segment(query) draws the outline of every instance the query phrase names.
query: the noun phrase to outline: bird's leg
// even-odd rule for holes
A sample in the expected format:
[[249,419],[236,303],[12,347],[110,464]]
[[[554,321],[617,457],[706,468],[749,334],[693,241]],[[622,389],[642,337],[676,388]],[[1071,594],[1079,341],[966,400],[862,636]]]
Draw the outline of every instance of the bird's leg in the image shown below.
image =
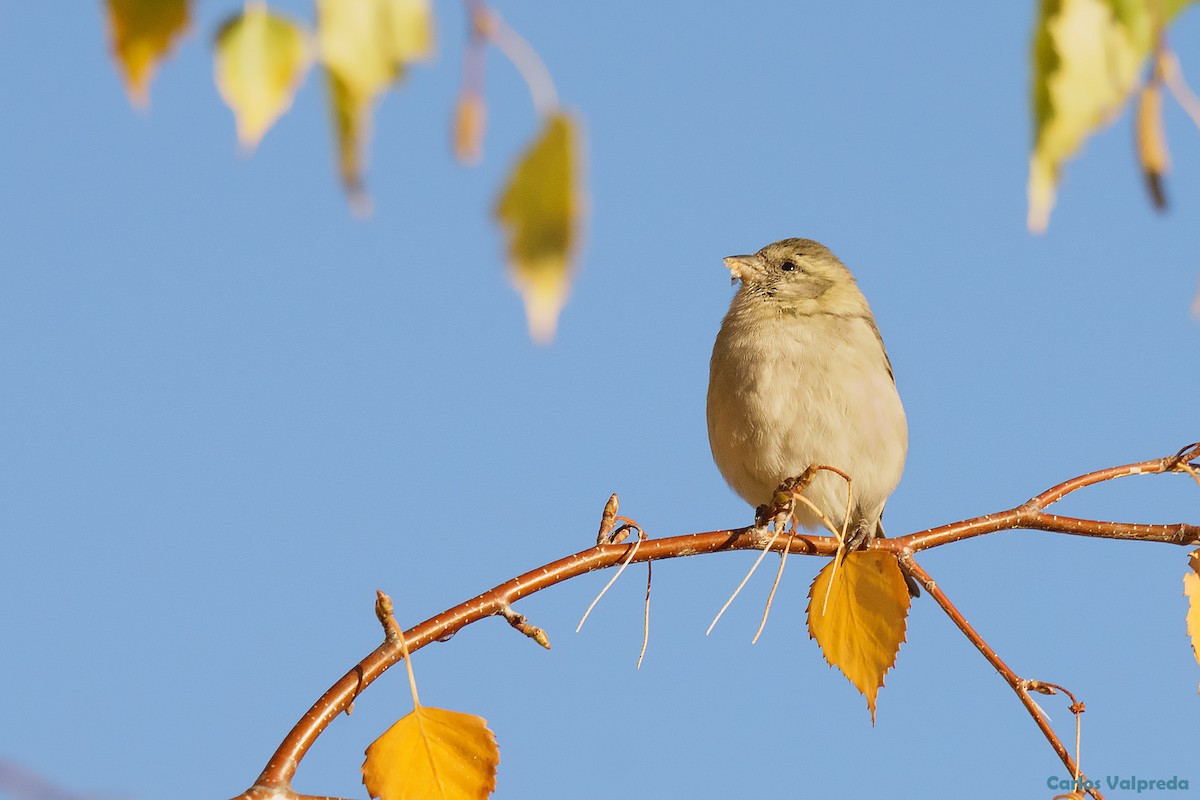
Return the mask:
[[846,539],[844,553],[847,554],[856,550],[865,549],[875,537],[875,533],[874,526],[867,524],[866,520],[860,520],[852,526],[848,532]]

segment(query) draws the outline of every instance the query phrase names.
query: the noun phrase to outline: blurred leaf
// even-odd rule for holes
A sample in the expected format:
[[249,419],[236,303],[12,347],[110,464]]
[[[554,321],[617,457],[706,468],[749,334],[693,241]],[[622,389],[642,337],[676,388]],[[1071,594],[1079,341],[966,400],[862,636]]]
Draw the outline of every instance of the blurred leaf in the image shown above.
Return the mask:
[[833,560],[818,573],[810,589],[807,613],[810,636],[816,639],[828,663],[839,668],[865,697],[874,723],[877,691],[883,685],[885,673],[894,665],[900,644],[904,641],[910,598],[904,577],[894,556],[886,551],[868,550],[849,553],[837,568],[837,576],[829,587],[834,568]]
[[1170,166],[1169,153],[1163,126],[1161,70],[1156,67],[1154,77],[1143,86],[1139,93],[1135,130],[1135,138],[1139,162],[1150,194],[1155,207],[1161,210],[1166,208],[1167,203],[1163,184],[1163,180]]
[[329,73],[331,109],[338,141],[339,166],[342,182],[360,211],[369,207],[361,179],[366,166],[366,150],[374,104],[378,96],[401,76],[406,63],[428,56],[432,50],[432,18],[428,3],[423,0],[318,0],[318,36],[321,58]]
[[1029,229],[1036,234],[1045,231],[1055,200],[1056,188],[1062,164],[1072,156],[1088,136],[1115,118],[1136,85],[1140,68],[1151,50],[1159,25],[1155,17],[1161,8],[1163,27],[1191,0],[1042,0],[1032,42],[1034,143],[1028,182]]
[[454,711],[417,705],[414,710],[393,725],[367,748],[363,769],[363,781],[371,797],[386,800],[461,800],[486,798],[494,789],[499,753],[494,736],[481,717]]
[[430,0],[389,0],[384,9],[388,19],[388,26],[392,58],[400,64],[426,60],[433,58],[435,36],[432,10]]
[[370,126],[371,102],[353,90],[352,85],[343,80],[337,73],[330,70],[327,74],[331,110],[335,130],[340,178],[349,198],[353,212],[361,216],[368,216],[371,211],[371,202],[361,178],[365,168],[365,148]]
[[111,50],[123,70],[127,92],[132,103],[139,108],[149,103],[149,86],[158,63],[170,50],[175,42],[186,30],[189,24],[189,0],[107,0]]
[[310,50],[306,31],[288,18],[269,12],[264,4],[250,4],[242,14],[231,17],[220,28],[214,41],[216,82],[222,97],[235,113],[240,144],[251,150],[276,120],[290,108],[293,97],[310,63]]
[[512,279],[524,300],[530,332],[535,341],[547,342],[554,337],[558,317],[568,293],[581,206],[578,170],[578,135],[575,122],[563,112],[557,112],[546,118],[542,133],[519,159],[497,203],[496,216],[508,235],[508,254]]
[[1136,130],[1136,139],[1139,161],[1155,207],[1163,210],[1167,204],[1162,181],[1169,167],[1169,154],[1163,129],[1161,85],[1157,84],[1147,84],[1140,92],[1138,106]]
[[1200,549],[1192,552],[1189,557],[1191,571],[1185,574],[1184,579],[1185,595],[1190,603],[1186,619],[1187,631],[1191,641],[1194,655],[1200,664]]
[[339,77],[350,91],[370,97],[384,89],[399,76],[399,65],[393,58],[384,29],[387,19],[384,10],[386,0],[318,0],[318,35],[321,59],[328,69]]

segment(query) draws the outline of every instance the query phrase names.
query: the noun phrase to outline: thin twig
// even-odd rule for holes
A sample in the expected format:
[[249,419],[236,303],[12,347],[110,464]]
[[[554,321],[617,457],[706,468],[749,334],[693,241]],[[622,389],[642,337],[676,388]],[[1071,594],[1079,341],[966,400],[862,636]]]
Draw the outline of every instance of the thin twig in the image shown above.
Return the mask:
[[795,536],[795,528],[793,527],[788,544],[781,552],[780,562],[775,579],[773,583],[764,607],[763,614],[758,628],[750,644],[756,644],[765,627],[776,591],[780,583],[783,573],[790,547],[791,538]]
[[625,569],[636,555],[639,548],[644,539],[640,536],[634,542],[630,549],[627,557],[621,564],[618,570],[590,604],[581,619],[576,630],[577,633],[581,630],[588,617],[599,601],[620,576]]
[[[1083,778],[1077,764],[1048,723],[1040,709],[1029,695],[1029,682],[1017,676],[967,621],[941,590],[929,574],[912,558],[911,553],[900,554],[899,559],[909,571],[960,630],[1010,686],[1017,695],[1066,767],[1078,779]],[[1088,789],[1095,800],[1104,800],[1097,789]]]
[[494,10],[487,9],[476,22],[483,34],[517,69],[528,87],[534,107],[540,116],[546,116],[558,107],[557,93],[550,72],[533,47],[501,18]]
[[497,610],[496,613],[502,616],[515,630],[532,639],[547,650],[551,649],[548,637],[544,630],[527,622],[526,616],[515,611],[509,603],[502,603]]
[[762,549],[758,557],[744,577],[713,619],[705,633],[708,636],[722,616],[745,586],[782,532],[780,529],[776,528],[766,545]]
[[652,579],[652,562],[647,560],[647,580],[644,607],[643,632],[643,640],[637,663],[636,668],[640,670],[648,645],[650,610],[650,603]]

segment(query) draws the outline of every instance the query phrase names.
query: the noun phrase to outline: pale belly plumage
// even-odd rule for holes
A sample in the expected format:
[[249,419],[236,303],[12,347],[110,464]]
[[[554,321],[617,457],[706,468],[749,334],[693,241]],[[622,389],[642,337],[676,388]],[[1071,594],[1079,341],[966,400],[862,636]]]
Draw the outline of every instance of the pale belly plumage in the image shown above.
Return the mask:
[[[797,476],[812,464],[837,467],[853,478],[850,524],[868,526],[872,534],[887,499],[900,480],[907,450],[907,431],[901,402],[876,333],[865,318],[821,315],[769,320],[765,325],[723,326],[715,344],[708,396],[708,428],[714,460],[729,485],[751,505],[768,504],[781,481]],[[805,494],[837,527],[845,520],[847,485],[842,478],[826,472],[816,478]],[[805,509],[796,515],[803,527],[816,528],[820,520]]]

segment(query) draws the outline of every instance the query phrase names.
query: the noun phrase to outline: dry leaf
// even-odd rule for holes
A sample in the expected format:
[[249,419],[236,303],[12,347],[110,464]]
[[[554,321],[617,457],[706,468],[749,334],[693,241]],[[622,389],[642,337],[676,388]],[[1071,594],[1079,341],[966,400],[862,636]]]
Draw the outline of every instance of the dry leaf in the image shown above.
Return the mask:
[[874,723],[876,696],[886,673],[894,664],[898,650],[905,637],[906,620],[910,599],[904,577],[894,556],[886,551],[868,550],[849,553],[838,567],[836,579],[830,588],[830,579],[834,566],[833,560],[818,573],[809,591],[808,622],[810,636],[816,639],[828,663],[839,668],[865,697]]
[[1196,659],[1200,664],[1200,549],[1192,552],[1189,557],[1189,563],[1192,571],[1185,574],[1184,579],[1185,596],[1189,599],[1189,607],[1186,619],[1187,630]]
[[568,294],[581,205],[578,166],[579,160],[576,124],[566,113],[557,112],[546,118],[542,133],[519,159],[497,203],[496,216],[508,235],[508,255],[513,283],[522,295],[532,339],[545,344],[554,337],[558,317]]
[[1162,88],[1160,82],[1152,81],[1142,87],[1139,96],[1135,133],[1138,157],[1154,206],[1161,210],[1166,208],[1167,203],[1163,186],[1163,178],[1170,167],[1169,156],[1162,119]]
[[107,0],[111,50],[123,70],[127,92],[133,105],[141,107],[149,103],[149,85],[159,61],[166,56],[176,41],[186,30],[189,24],[189,0]]
[[251,150],[276,120],[291,107],[293,97],[310,63],[310,49],[306,31],[288,18],[269,12],[265,5],[251,4],[242,14],[231,17],[221,26],[214,41],[216,82],[222,97],[235,113],[239,142]]
[[454,711],[417,705],[415,710],[398,721],[368,747],[363,767],[363,781],[371,797],[386,800],[462,800],[486,798],[494,789],[499,753],[494,736],[481,717]]

